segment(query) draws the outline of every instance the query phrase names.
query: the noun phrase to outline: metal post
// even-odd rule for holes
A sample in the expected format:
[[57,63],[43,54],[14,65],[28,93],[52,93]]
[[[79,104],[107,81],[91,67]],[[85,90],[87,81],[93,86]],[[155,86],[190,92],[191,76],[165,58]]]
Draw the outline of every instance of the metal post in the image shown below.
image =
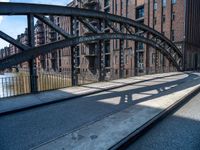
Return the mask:
[[[98,44],[99,52],[99,61],[100,59],[99,64],[99,81],[104,81],[105,79],[105,42],[101,40],[101,42],[100,40]],[[105,21],[101,21],[100,19],[99,24],[100,31],[104,32],[105,26]]]
[[[124,78],[124,40],[121,40],[120,38],[120,42],[119,55],[119,78]],[[120,24],[120,29],[122,32],[122,27]]]
[[[36,62],[35,59],[31,59],[33,60],[29,60],[29,64],[30,78],[30,83],[31,93],[35,93],[38,92],[37,74]],[[34,16],[30,14],[30,15],[27,16],[28,30],[28,44],[30,47],[34,47],[35,45],[34,29]]]
[[134,42],[134,76],[137,76],[138,74],[137,67],[138,69],[138,62],[137,55],[138,55],[137,51],[136,42]]
[[159,71],[159,67],[158,69],[159,65],[159,61],[158,50],[155,49],[155,73],[158,73]]
[[100,81],[104,81],[105,79],[105,41],[100,41]]
[[[71,80],[72,86],[74,86],[78,85],[78,81],[77,70],[77,51],[76,46],[71,46]],[[76,23],[77,19],[73,17],[71,17],[71,35],[76,35],[77,37],[76,32],[76,28],[77,30],[76,26],[77,28]]]

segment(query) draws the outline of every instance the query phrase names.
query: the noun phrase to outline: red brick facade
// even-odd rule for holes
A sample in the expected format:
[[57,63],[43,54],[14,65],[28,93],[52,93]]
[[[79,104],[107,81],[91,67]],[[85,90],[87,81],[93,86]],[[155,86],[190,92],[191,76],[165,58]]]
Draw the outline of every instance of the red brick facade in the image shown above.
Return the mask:
[[[76,7],[89,9],[93,9],[127,17],[149,26],[160,32],[173,41],[184,54],[185,62],[185,69],[195,69],[200,68],[200,37],[200,30],[198,26],[200,25],[200,9],[200,0],[121,0],[91,0],[94,1],[93,5],[89,5],[89,1],[85,0],[79,1],[75,0],[68,5],[68,7]],[[150,69],[169,68],[171,65],[169,61],[165,58],[156,50],[147,45],[132,41],[124,41],[123,48],[124,46],[124,59],[125,65],[124,76],[131,76],[137,73],[145,73]],[[39,69],[50,71],[66,71],[70,72],[71,66],[71,48],[64,48],[37,58],[37,65]],[[77,66],[80,73],[89,72],[89,74],[97,74],[93,72],[99,66],[100,58],[98,58],[98,41],[85,44],[81,44],[76,47],[78,51],[77,54],[78,62]],[[110,41],[106,41],[105,44],[109,50],[105,53],[106,73],[107,77],[111,76],[117,78],[119,75],[119,56],[120,40],[112,40]],[[44,24],[38,21],[35,28],[35,42],[36,46],[63,39],[64,38]],[[49,18],[56,24],[68,32],[72,32],[71,26],[71,19],[66,17],[58,17],[54,16]],[[82,35],[88,34],[86,29],[78,21],[73,23],[78,26],[73,32]],[[20,41],[25,42],[24,37],[19,37]],[[12,51],[15,49],[11,45]]]

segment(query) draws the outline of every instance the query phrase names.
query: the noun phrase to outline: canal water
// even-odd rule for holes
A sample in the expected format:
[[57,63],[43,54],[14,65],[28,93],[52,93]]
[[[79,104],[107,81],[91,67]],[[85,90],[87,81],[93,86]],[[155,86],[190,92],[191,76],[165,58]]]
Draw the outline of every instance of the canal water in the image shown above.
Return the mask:
[[[30,88],[30,81],[31,81],[30,77],[29,73],[25,72],[22,72],[18,73],[8,73],[0,74],[0,98],[2,98],[26,94],[30,93],[31,89]],[[31,77],[32,79],[35,78],[37,79],[37,83],[38,91],[39,92],[64,88],[71,86],[71,78],[69,74],[57,73],[38,73],[37,77]],[[96,80],[91,79],[89,80],[86,76],[80,75],[82,76],[78,76],[78,82],[80,85],[83,84],[96,82]]]
[[[25,73],[6,73],[4,74],[0,74],[0,98],[2,98],[19,95],[30,93],[30,78],[29,74]],[[40,91],[44,91],[62,88],[66,87],[71,86],[71,81],[69,77],[65,75],[57,74],[38,74],[37,79],[38,89],[39,93]]]
[[12,85],[11,80],[8,79],[15,77],[17,75],[13,73],[3,73],[5,74],[0,74],[0,98],[5,97],[5,95],[9,95],[7,94],[12,93],[12,88],[10,86],[11,83]]
[[0,98],[13,96],[16,95],[23,94],[27,93],[29,89],[28,88],[28,80],[27,76],[23,76],[19,74],[13,73],[5,73],[0,75]]

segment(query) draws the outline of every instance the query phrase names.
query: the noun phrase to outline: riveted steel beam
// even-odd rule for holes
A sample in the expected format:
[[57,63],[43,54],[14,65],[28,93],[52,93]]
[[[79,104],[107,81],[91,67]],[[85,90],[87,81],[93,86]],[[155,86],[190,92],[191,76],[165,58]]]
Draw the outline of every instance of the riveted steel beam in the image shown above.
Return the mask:
[[153,35],[154,35],[165,41],[168,44],[175,50],[180,57],[183,57],[183,55],[179,49],[175,46],[175,44],[163,35],[157,31],[143,24],[141,24],[133,20],[123,17],[110,14],[102,12],[92,10],[76,8],[61,6],[46,5],[36,4],[13,3],[8,3],[2,2],[0,4],[0,15],[22,15],[33,14],[48,15],[65,16],[84,17],[89,18],[102,19],[109,20],[113,22],[117,22],[122,24],[126,24],[144,31],[147,31]]
[[[30,80],[30,85],[31,93],[35,93],[38,92],[38,87],[37,78],[38,80],[37,73],[36,62],[35,58],[30,58],[32,59],[28,59],[29,64]],[[27,16],[28,32],[28,44],[30,47],[34,47],[35,45],[34,29],[34,17],[33,15],[29,15]]]
[[135,34],[135,33],[132,28],[133,27],[128,26],[130,25],[123,24],[123,25],[130,35],[131,34]]
[[106,21],[107,25],[114,31],[112,32],[118,33],[122,33],[116,26],[115,27],[113,22],[112,24],[108,21]]
[[83,18],[79,17],[76,18],[87,28],[94,33],[100,33],[102,32],[97,29],[99,28],[95,28],[90,22]]
[[[76,45],[71,45],[71,80],[72,86],[74,86],[78,85],[78,76],[77,72],[78,74],[77,61],[77,49]],[[70,23],[71,25],[71,34],[75,36],[78,36],[76,31],[77,29],[77,22],[76,24],[77,20],[77,17],[71,17]]]
[[0,32],[0,38],[1,38],[11,44],[15,46],[21,50],[23,51],[26,50],[27,50],[31,47],[24,45],[18,41],[8,35],[1,31]]
[[101,33],[103,34],[98,34],[94,35],[86,36],[75,37],[68,39],[63,40],[48,44],[37,47],[31,48],[27,51],[25,51],[21,53],[13,55],[5,59],[2,59],[0,62],[0,70],[2,70],[21,63],[31,59],[35,58],[40,55],[48,53],[61,48],[71,46],[91,41],[106,40],[114,39],[131,40],[144,43],[149,45],[158,50],[164,55],[173,63],[175,67],[180,70],[180,67],[174,59],[170,54],[170,53],[165,50],[164,48],[157,44],[155,42],[144,37],[142,37],[135,35],[122,34],[114,33]]
[[[176,67],[177,63],[176,58],[173,58],[172,54],[167,51],[162,45],[158,45],[162,42],[167,48],[167,46],[172,48],[170,49],[173,50],[177,57],[182,59],[183,55],[180,50],[176,47],[176,45],[162,34],[155,30],[143,24],[141,24],[133,20],[123,17],[110,14],[102,12],[92,10],[76,8],[61,6],[46,5],[36,4],[14,3],[5,3],[1,2],[0,5],[0,15],[32,15],[39,16],[44,15],[42,16],[48,15],[76,17],[86,18],[93,19],[98,19],[104,21],[109,21],[114,23],[118,23],[121,25],[125,26],[126,30],[128,27],[137,29],[143,32],[143,33],[148,32],[154,38],[156,38],[156,41],[153,41],[156,48],[157,47],[162,47],[160,50],[162,49],[163,53],[168,53],[169,56],[165,56],[172,61],[175,65]],[[127,35],[133,37],[137,36],[146,40],[147,41],[152,41],[147,37],[140,37],[143,35]],[[84,22],[86,27],[91,27],[88,29],[95,31],[94,28],[91,28],[92,26],[86,22]],[[55,28],[57,29],[55,25],[50,22],[48,22],[48,20],[43,18],[43,22],[47,21],[46,22],[51,25]],[[87,38],[88,36],[84,37],[81,38]],[[96,35],[92,35],[96,37],[98,36]],[[99,32],[95,32],[93,33],[97,33]],[[91,35],[90,38],[92,37]]]
[[44,16],[38,15],[34,15],[35,17],[39,19],[39,20],[47,25],[53,29],[64,37],[67,38],[71,38],[72,36],[64,30],[55,24],[46,17]]

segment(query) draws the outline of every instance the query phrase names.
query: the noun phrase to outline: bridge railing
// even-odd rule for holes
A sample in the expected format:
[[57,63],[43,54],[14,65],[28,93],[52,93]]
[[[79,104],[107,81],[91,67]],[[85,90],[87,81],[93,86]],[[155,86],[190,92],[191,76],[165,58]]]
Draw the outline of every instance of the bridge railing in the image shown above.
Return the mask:
[[[71,73],[70,71],[64,72],[39,72],[38,71],[37,76],[30,76],[28,72],[29,71],[24,71],[24,72],[12,75],[5,75],[0,77],[0,99],[15,96],[29,94],[31,93],[31,87],[30,80],[35,79],[37,80],[38,86],[38,92],[41,92],[60,89],[70,87],[72,86],[71,81]],[[127,78],[136,76],[140,76],[149,74],[162,73],[177,71],[174,67],[150,67],[148,68],[126,69],[124,71],[124,78]],[[98,70],[93,69],[95,70],[83,70],[79,71],[78,76],[78,85],[82,85],[92,83],[99,82],[99,74]],[[105,72],[105,81],[115,80],[116,79],[120,79],[119,70],[120,69],[116,69],[113,68],[109,69]]]

